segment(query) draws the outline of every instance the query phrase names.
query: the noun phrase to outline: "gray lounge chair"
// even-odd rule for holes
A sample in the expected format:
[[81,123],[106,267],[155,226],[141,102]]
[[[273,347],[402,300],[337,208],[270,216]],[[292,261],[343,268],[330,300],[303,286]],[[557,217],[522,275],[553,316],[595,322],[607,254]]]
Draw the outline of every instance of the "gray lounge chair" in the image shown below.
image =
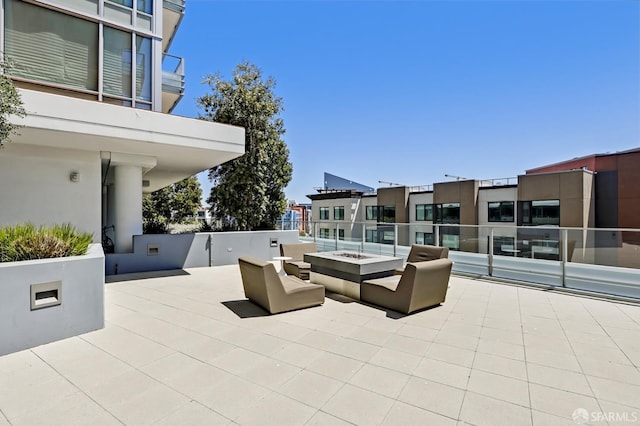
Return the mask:
[[360,299],[365,302],[377,305],[407,314],[424,308],[440,304],[445,301],[452,264],[450,259],[437,259],[432,261],[412,263],[408,263],[403,274],[364,281],[360,287]]
[[238,260],[242,278],[244,291],[246,297],[272,314],[324,304],[324,286],[309,283],[293,276],[280,276],[272,263],[249,257],[240,257]]
[[281,256],[291,257],[291,260],[287,260],[283,262],[285,272],[290,275],[294,275],[301,279],[305,280],[309,279],[309,275],[311,266],[310,263],[304,261],[303,258],[305,253],[317,253],[317,247],[315,243],[284,243],[280,245],[280,252]]
[[[407,263],[411,263],[429,261],[436,260],[434,259],[448,258],[449,248],[445,247],[441,247],[430,245],[423,245],[415,244],[412,245],[407,259]],[[404,267],[395,269],[395,274],[400,275],[404,272]]]

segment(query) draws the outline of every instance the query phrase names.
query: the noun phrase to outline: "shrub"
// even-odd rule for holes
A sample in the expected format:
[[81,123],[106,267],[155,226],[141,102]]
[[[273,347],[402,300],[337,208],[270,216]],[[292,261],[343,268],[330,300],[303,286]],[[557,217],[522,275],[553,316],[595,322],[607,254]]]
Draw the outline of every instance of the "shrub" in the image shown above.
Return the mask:
[[85,255],[93,238],[93,234],[78,232],[71,224],[56,225],[49,227],[37,227],[32,224],[21,224],[15,226],[0,228],[0,262],[8,262],[41,259]]

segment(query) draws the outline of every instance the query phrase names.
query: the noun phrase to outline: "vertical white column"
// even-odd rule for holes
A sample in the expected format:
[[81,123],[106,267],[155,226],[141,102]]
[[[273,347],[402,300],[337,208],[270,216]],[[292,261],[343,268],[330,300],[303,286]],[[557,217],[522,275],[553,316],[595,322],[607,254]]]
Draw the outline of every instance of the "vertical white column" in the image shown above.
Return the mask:
[[138,235],[142,234],[142,167],[135,165],[117,165],[114,170],[115,186],[115,252],[120,253],[132,252],[133,246],[133,235]]

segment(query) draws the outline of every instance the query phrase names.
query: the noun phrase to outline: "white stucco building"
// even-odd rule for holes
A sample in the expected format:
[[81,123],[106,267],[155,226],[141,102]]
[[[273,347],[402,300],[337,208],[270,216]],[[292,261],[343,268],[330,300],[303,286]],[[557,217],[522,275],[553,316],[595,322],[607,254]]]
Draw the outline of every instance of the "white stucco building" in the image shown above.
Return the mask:
[[82,231],[93,232],[96,243],[100,241],[102,227],[114,226],[115,252],[126,253],[132,249],[132,236],[142,234],[142,195],[244,154],[244,129],[168,114],[184,94],[183,60],[167,53],[184,12],[184,0],[52,0],[38,1],[4,0],[0,6],[0,44],[5,55],[11,58],[14,65],[11,74],[20,90],[27,116],[18,122],[24,126],[0,152],[0,226],[26,222],[38,224],[71,223]]

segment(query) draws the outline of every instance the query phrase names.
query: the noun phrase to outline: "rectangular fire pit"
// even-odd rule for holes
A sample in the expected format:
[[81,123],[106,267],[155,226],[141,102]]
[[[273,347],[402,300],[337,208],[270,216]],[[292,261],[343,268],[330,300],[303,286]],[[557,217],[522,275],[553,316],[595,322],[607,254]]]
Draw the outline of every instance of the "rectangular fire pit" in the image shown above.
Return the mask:
[[309,253],[304,255],[304,261],[311,264],[310,281],[316,283],[324,285],[328,290],[345,295],[352,298],[359,299],[359,284],[366,280],[394,275],[394,269],[402,267],[404,260],[395,257],[371,254],[362,254],[346,251],[334,251],[330,252]]

